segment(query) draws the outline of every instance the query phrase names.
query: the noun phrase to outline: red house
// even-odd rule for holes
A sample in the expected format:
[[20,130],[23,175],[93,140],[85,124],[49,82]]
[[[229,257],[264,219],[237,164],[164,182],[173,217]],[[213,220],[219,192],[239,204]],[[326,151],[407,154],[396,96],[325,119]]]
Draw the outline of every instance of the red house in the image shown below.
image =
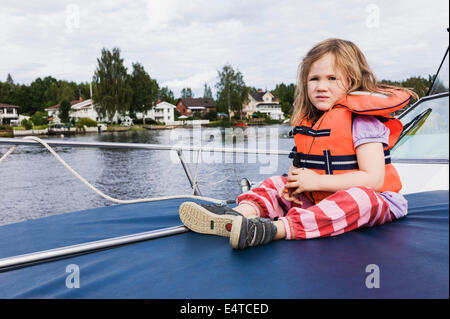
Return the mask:
[[195,112],[199,112],[203,114],[213,111],[216,111],[216,106],[213,100],[209,98],[193,98],[189,97],[187,98],[182,98],[178,100],[176,104],[176,108],[180,113],[182,115],[191,116]]

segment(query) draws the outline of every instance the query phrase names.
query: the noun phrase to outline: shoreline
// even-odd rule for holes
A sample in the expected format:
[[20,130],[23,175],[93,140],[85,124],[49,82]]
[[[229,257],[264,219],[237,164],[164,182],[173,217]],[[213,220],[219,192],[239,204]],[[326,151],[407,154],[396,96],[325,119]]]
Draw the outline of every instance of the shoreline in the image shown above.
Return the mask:
[[[93,133],[118,132],[140,131],[153,130],[164,130],[182,128],[190,129],[195,126],[191,124],[184,125],[145,125],[123,126],[108,126],[106,130],[104,129],[99,131],[98,127],[86,127],[82,130],[78,128],[74,128],[48,129],[50,128],[25,130],[20,129],[4,130],[0,130],[0,137],[11,138],[11,137],[34,136],[46,135],[50,136],[55,135],[77,135],[89,133]],[[210,123],[208,124],[201,124],[200,127],[240,127],[233,124],[221,125],[226,123]],[[243,127],[260,126],[277,125],[275,124],[283,125],[283,123],[248,123],[248,125]]]

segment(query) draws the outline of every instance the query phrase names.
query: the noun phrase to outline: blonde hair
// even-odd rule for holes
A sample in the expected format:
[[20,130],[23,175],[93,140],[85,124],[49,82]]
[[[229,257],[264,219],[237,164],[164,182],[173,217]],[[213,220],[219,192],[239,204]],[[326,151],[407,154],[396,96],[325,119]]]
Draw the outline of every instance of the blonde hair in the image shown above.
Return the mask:
[[417,94],[410,89],[401,87],[378,83],[376,78],[369,66],[364,55],[356,45],[350,41],[338,39],[327,39],[315,45],[307,54],[303,59],[299,67],[297,86],[295,92],[294,108],[291,123],[292,126],[298,125],[301,120],[305,118],[313,122],[317,121],[323,113],[316,108],[311,102],[308,97],[307,84],[307,80],[312,64],[330,52],[334,58],[334,64],[335,68],[339,68],[346,78],[348,85],[346,94],[355,91],[360,91],[379,92],[390,95],[389,90],[396,89],[400,89],[406,91],[416,99],[418,98]]

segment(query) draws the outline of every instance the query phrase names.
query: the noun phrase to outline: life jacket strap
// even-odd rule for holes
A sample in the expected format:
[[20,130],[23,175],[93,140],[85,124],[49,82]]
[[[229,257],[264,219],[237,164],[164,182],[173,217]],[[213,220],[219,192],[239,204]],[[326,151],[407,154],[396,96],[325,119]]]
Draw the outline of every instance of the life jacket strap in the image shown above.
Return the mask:
[[[294,147],[289,155],[289,158],[293,159],[293,166],[300,168],[304,168],[320,170],[324,170],[328,174],[332,175],[334,170],[354,170],[359,169],[357,158],[355,154],[351,155],[331,155],[329,150],[325,150],[323,155],[318,155],[306,154],[301,152],[297,152],[296,146]],[[385,150],[384,149],[385,165],[391,164],[391,157],[390,150],[389,149]]]
[[310,136],[315,137],[330,136],[331,130],[332,129],[329,129],[315,130],[310,127],[301,125],[303,126],[295,126],[289,133],[290,136],[293,136],[297,134],[307,135]]

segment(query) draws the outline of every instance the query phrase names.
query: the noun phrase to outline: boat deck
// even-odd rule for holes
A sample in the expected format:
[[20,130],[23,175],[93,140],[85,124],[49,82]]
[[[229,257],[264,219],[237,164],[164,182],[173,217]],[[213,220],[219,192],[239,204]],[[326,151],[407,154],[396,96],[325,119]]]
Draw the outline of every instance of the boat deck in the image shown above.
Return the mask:
[[[24,267],[0,272],[0,298],[247,298],[284,299],[295,298],[449,298],[449,231],[448,227],[449,199],[448,190],[406,195],[409,202],[409,214],[403,219],[378,227],[361,229],[335,237],[300,241],[281,241],[241,251],[232,250],[226,238],[188,232]],[[155,202],[110,206],[0,226],[0,258],[169,227],[182,225],[177,212],[182,198]],[[74,264],[79,268],[80,288],[68,288],[65,283],[70,273],[66,272],[66,266]],[[371,273],[366,266],[376,264],[379,269],[379,288],[368,288],[365,283]]]

